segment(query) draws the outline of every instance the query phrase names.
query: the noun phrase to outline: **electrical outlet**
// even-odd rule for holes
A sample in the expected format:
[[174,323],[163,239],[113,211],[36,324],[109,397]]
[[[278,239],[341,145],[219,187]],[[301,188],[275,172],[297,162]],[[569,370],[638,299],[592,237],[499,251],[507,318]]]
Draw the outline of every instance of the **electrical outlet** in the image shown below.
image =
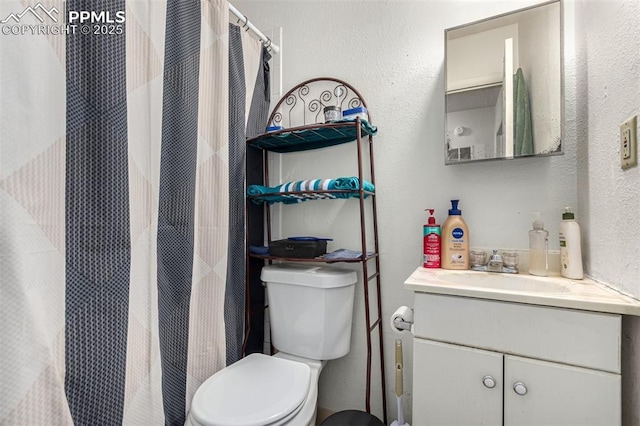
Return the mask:
[[637,116],[634,116],[620,125],[620,143],[621,167],[623,170],[637,165]]

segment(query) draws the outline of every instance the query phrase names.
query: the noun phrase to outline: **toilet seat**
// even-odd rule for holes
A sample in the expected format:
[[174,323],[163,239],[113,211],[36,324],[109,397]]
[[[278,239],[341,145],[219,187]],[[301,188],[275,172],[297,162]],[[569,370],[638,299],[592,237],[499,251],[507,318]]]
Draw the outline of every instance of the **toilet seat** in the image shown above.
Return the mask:
[[194,396],[191,407],[191,415],[200,425],[215,426],[259,426],[279,424],[294,416],[303,406],[310,386],[311,370],[308,364],[260,354],[252,354],[219,371],[204,382]]

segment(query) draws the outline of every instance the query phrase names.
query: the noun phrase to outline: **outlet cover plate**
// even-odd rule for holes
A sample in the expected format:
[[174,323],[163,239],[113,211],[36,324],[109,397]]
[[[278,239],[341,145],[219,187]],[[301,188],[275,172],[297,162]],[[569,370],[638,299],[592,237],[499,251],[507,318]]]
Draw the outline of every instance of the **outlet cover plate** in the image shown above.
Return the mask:
[[637,116],[633,116],[620,125],[620,144],[621,168],[624,170],[637,165],[638,160],[637,143]]

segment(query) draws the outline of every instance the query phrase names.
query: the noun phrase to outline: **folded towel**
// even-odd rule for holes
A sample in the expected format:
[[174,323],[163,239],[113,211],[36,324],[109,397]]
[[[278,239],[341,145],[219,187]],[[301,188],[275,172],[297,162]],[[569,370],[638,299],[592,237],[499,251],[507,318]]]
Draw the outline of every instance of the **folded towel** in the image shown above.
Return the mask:
[[[357,259],[362,258],[362,251],[351,250],[347,249],[338,249],[326,254],[321,257],[328,260],[343,259]],[[375,252],[367,252],[367,256],[372,256]]]
[[[288,194],[291,192],[295,192],[321,190],[339,190],[358,191],[360,188],[360,183],[358,177],[343,177],[334,179],[318,179],[298,181],[285,183],[275,187],[268,187],[260,185],[250,185],[247,189],[247,195],[251,196],[262,195],[262,197],[255,198],[252,200],[256,205],[266,201],[270,204],[280,202],[287,204],[297,203],[311,199],[340,198],[358,197],[360,195],[356,192],[346,193],[319,193],[297,194]],[[364,191],[373,192],[375,188],[373,184],[365,180],[363,184]],[[365,194],[365,199],[368,195],[369,194]]]

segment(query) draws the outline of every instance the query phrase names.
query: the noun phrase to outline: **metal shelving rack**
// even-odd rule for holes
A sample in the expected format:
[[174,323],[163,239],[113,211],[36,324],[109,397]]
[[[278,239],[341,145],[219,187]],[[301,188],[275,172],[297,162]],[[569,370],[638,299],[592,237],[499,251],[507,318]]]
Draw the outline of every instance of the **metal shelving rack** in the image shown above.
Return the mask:
[[[387,425],[386,393],[383,342],[381,298],[381,284],[376,199],[375,191],[365,191],[364,186],[364,143],[368,144],[370,182],[375,186],[373,137],[377,129],[371,125],[370,112],[367,122],[358,118],[352,121],[324,123],[323,110],[324,105],[340,104],[343,110],[360,106],[367,108],[366,103],[357,90],[344,81],[327,77],[308,80],[297,85],[281,98],[269,118],[268,126],[283,126],[283,129],[262,134],[247,140],[248,149],[262,149],[263,182],[246,182],[248,183],[269,184],[269,154],[305,151],[347,143],[356,142],[359,188],[352,190],[296,191],[276,195],[303,195],[313,193],[315,198],[331,197],[331,193],[346,193],[359,202],[361,245],[362,257],[355,259],[325,259],[321,258],[307,259],[275,257],[250,253],[249,246],[252,240],[256,242],[256,236],[247,235],[246,289],[247,305],[245,344],[251,329],[252,316],[257,312],[251,309],[251,282],[257,275],[256,259],[261,262],[284,261],[330,263],[345,262],[361,264],[364,297],[367,357],[365,409],[371,413],[372,335],[377,331],[378,336],[381,379],[381,390],[383,421]],[[372,208],[374,250],[370,254],[367,250],[367,229],[365,221],[365,210]],[[266,217],[266,235],[268,242],[272,241],[271,224],[272,214],[269,202],[264,202],[263,206]],[[253,202],[258,196],[247,196],[247,218],[249,217]],[[375,292],[375,306],[370,307],[370,290]]]

